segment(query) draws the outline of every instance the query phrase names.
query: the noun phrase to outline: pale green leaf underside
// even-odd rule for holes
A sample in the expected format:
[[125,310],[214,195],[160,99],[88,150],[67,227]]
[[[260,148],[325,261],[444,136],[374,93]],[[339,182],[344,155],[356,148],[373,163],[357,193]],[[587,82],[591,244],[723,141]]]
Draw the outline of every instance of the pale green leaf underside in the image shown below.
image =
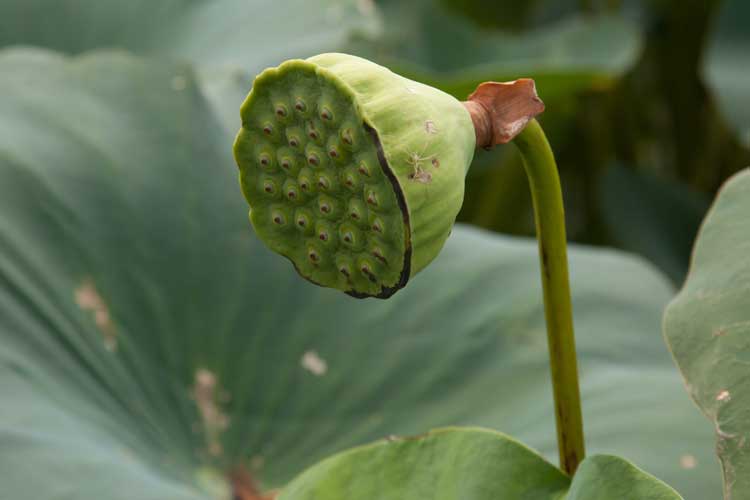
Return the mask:
[[750,434],[750,298],[750,170],[745,170],[729,180],[721,190],[701,229],[694,250],[690,271],[684,287],[665,312],[664,331],[675,359],[686,380],[688,391],[712,423],[717,437],[717,449],[724,473],[725,499],[747,498],[750,493],[750,449],[747,444]]
[[502,434],[488,430],[465,428],[446,428],[419,436],[403,438],[395,437],[334,456],[309,469],[293,481],[282,492],[278,500],[403,500],[485,500],[508,499],[541,500],[678,500],[682,499],[673,489],[624,460],[615,456],[597,455],[584,459],[573,480],[524,445]]
[[[280,486],[305,468],[332,453],[393,434],[409,435],[444,425],[477,425],[502,430],[554,458],[556,450],[536,244],[456,226],[441,256],[392,300],[361,301],[305,283],[286,260],[268,251],[252,234],[231,154],[232,133],[220,126],[213,103],[203,98],[190,71],[115,53],[98,53],[70,59],[47,51],[0,51],[0,398],[0,484],[10,497],[89,500],[214,498],[223,485],[205,478],[242,463],[266,486]],[[658,332],[661,309],[673,292],[664,279],[641,261],[613,252],[577,247],[570,252],[588,450],[622,455],[696,500],[717,497],[719,476],[712,454],[712,434],[686,396]]]

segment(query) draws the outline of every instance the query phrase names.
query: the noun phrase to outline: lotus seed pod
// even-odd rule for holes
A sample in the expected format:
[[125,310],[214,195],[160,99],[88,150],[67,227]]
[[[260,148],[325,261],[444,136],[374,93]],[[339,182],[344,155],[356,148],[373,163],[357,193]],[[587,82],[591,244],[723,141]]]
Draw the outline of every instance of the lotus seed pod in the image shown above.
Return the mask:
[[340,289],[356,297],[389,297],[435,258],[445,243],[463,201],[464,180],[480,136],[478,121],[487,119],[478,103],[473,108],[441,91],[400,76],[370,61],[344,54],[323,54],[304,60],[289,60],[258,75],[241,109],[242,126],[235,141],[234,150],[244,194],[251,208],[249,216],[257,234],[269,247],[289,258],[302,276],[316,284]]

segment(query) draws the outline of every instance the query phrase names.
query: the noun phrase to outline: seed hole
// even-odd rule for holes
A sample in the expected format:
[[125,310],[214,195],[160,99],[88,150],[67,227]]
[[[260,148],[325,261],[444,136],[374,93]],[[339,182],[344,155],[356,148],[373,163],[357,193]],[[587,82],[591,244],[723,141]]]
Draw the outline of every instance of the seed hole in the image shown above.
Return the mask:
[[273,131],[272,126],[267,124],[267,125],[264,126],[263,131],[266,135],[271,135]]
[[324,108],[321,113],[320,115],[322,119],[327,120],[331,120],[332,118],[332,114],[329,110]]
[[282,106],[278,106],[275,111],[277,116],[281,117],[282,118],[286,116],[287,114],[286,108]]
[[296,148],[299,145],[299,141],[295,138],[291,138],[289,141],[289,145]]
[[298,111],[303,112],[306,108],[306,106],[304,102],[300,100],[297,100],[295,103],[295,109]]
[[380,251],[377,249],[376,249],[372,251],[372,255],[380,261],[385,264],[387,264],[387,261]]
[[319,160],[317,156],[315,155],[310,155],[308,158],[308,163],[313,166],[317,166],[319,164]]
[[322,241],[328,241],[328,234],[324,232],[321,232],[319,235],[319,239]]

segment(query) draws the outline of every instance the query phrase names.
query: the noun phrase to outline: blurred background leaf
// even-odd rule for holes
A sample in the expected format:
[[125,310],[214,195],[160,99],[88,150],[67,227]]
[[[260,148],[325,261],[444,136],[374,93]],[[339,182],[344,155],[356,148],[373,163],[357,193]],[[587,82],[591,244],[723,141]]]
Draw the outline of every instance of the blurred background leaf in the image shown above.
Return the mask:
[[[15,398],[0,411],[0,442],[0,482],[14,497],[75,498],[162,498],[226,498],[233,488],[226,478],[252,477],[265,486],[278,486],[310,464],[334,451],[392,434],[412,434],[446,424],[482,425],[507,432],[551,457],[557,456],[536,243],[458,226],[437,261],[390,301],[361,301],[303,282],[285,260],[268,251],[251,233],[224,130],[188,68],[146,61],[121,53],[94,53],[71,59],[47,51],[6,50],[0,57],[0,96],[0,129],[0,360],[4,397]],[[571,250],[571,269],[587,437],[590,452],[616,453],[635,462],[695,500],[715,497],[720,487],[711,434],[684,392],[659,333],[660,311],[674,290],[655,269],[625,254],[577,246]]]
[[646,172],[640,173],[619,165],[612,165],[602,174],[600,197],[602,218],[610,238],[620,247],[647,257],[656,264],[677,283],[682,280],[690,258],[690,249],[709,204],[707,197],[676,182],[667,182]]
[[124,2],[117,0],[13,0],[0,3],[0,45],[34,45],[74,54],[97,48],[121,48],[140,54],[196,63],[203,67],[239,66],[253,73],[288,58],[309,56],[342,46],[353,32],[375,34],[379,28],[379,19],[374,3],[366,0],[286,0],[282,2],[274,0],[131,0]]

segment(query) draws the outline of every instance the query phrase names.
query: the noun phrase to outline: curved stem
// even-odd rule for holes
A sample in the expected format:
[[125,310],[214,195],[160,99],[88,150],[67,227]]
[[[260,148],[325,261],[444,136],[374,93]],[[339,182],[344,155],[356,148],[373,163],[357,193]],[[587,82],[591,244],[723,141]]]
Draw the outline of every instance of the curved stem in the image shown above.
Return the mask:
[[560,182],[556,164],[550,146],[539,123],[532,119],[514,141],[521,152],[531,188],[539,246],[544,302],[555,409],[560,468],[571,476],[585,455],[581,408],[569,281],[568,276],[564,212]]

